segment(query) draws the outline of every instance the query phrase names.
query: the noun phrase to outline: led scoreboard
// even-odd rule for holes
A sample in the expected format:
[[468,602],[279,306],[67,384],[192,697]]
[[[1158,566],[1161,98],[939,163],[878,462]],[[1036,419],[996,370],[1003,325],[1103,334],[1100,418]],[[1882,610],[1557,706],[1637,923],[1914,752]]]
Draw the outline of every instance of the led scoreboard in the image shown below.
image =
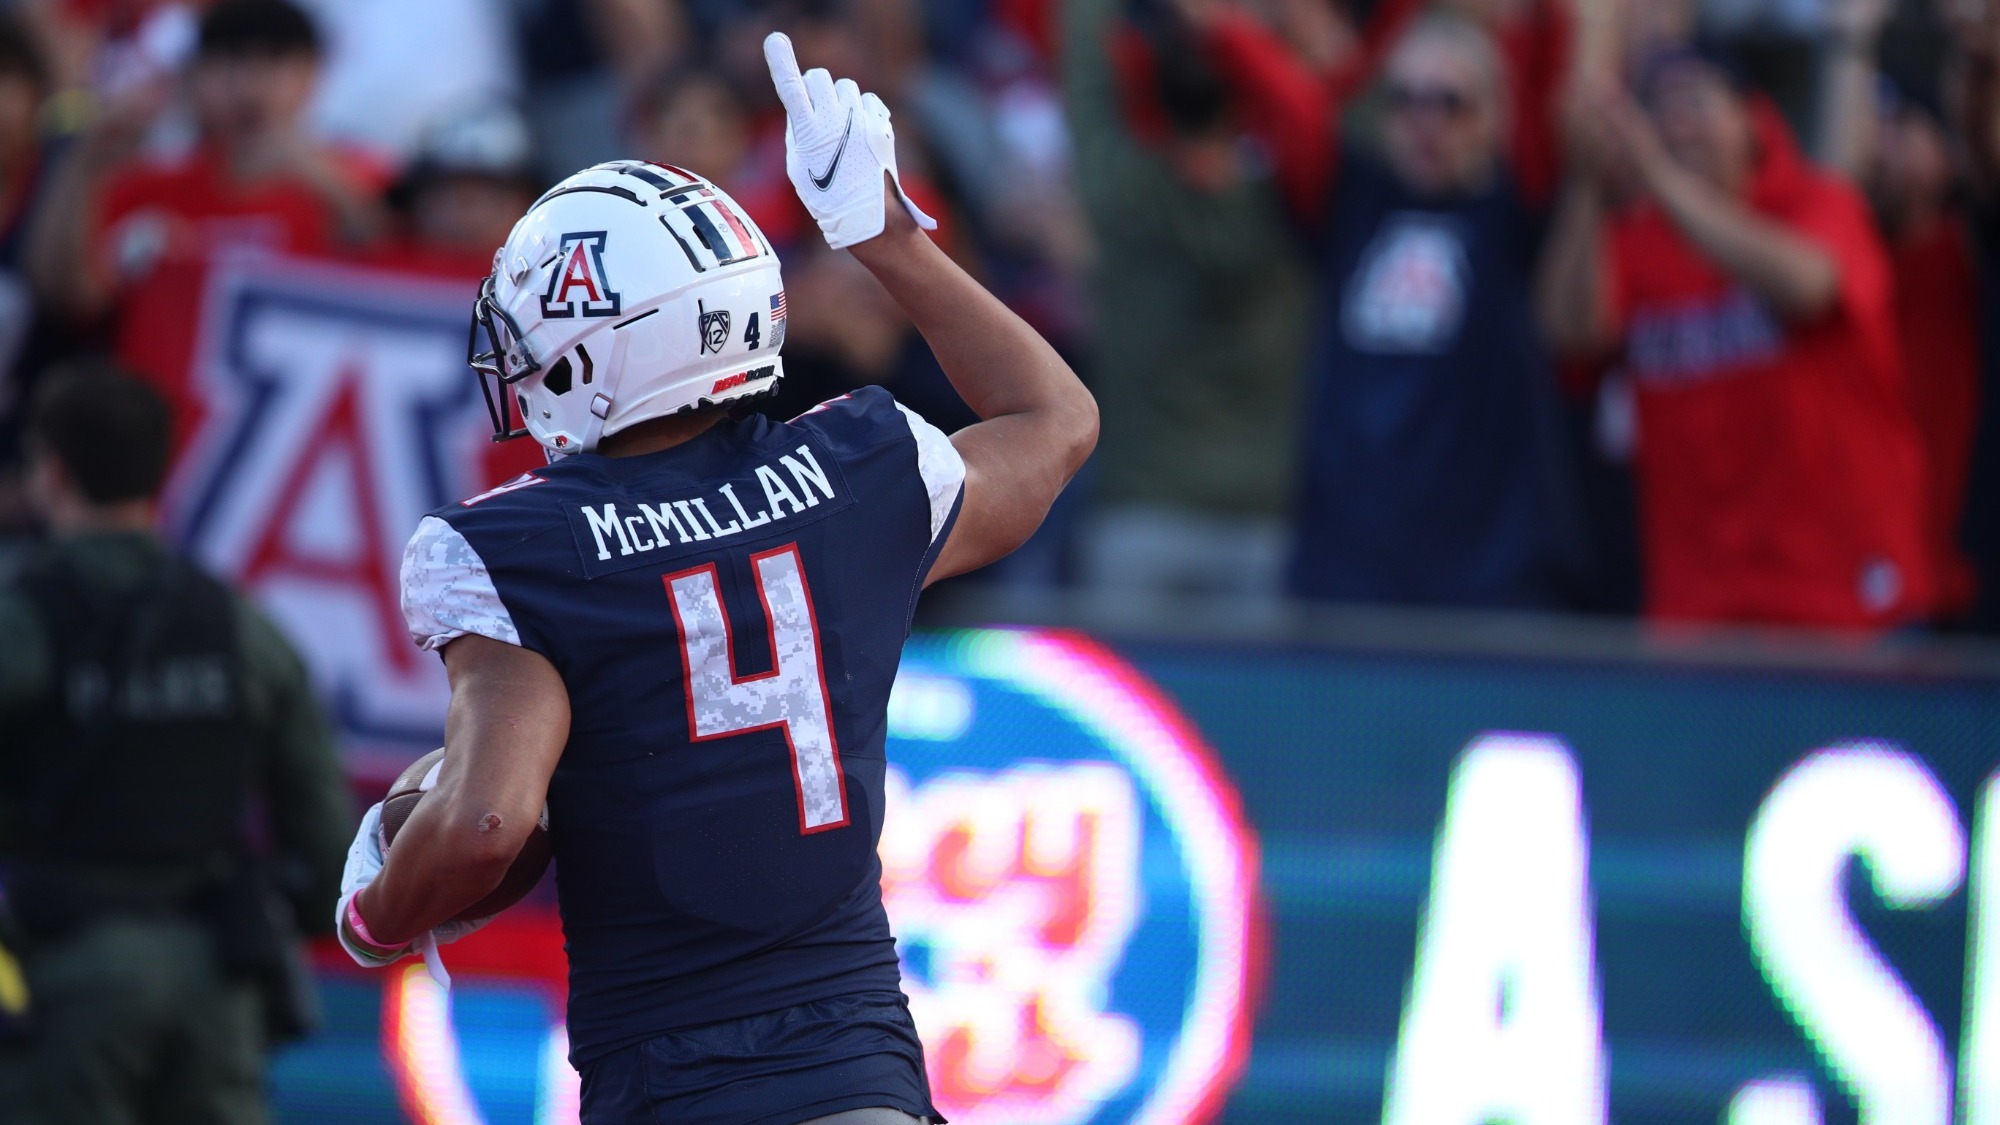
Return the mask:
[[1623,633],[1580,656],[1543,654],[1515,641],[1480,652],[1386,644],[1356,650],[1151,644],[1121,650],[1175,697],[1220,749],[1260,835],[1264,895],[1274,921],[1272,970],[1248,1067],[1226,1113],[1230,1123],[1381,1122],[1385,1125],[1848,1125],[2000,1125],[2000,679],[1990,658],[1911,645],[1911,659],[1865,662],[1821,649],[1786,666],[1732,649],[1653,649]]

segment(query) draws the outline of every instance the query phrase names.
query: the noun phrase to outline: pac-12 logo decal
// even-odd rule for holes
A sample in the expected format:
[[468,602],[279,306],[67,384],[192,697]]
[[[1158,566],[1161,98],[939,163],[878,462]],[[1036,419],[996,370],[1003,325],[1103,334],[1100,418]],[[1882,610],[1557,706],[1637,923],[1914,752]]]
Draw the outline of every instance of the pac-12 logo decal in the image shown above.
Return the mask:
[[729,340],[731,317],[727,308],[711,312],[705,309],[705,303],[698,298],[699,329],[703,354],[719,353]]
[[[1196,732],[1167,698],[1117,655],[1074,633],[971,631],[911,640],[889,706],[887,805],[880,844],[884,900],[902,959],[902,984],[922,1038],[933,1100],[954,1125],[1196,1125],[1214,1116],[1245,1058],[1257,945],[1252,922],[1257,860],[1233,790]],[[561,938],[554,917],[524,906],[450,948],[456,985],[449,998],[417,965],[390,977],[383,1015],[384,1046],[402,1102],[421,1125],[494,1123],[519,1082],[474,1076],[459,1054],[459,1028],[478,1029],[483,1075],[538,1074],[533,1099],[541,1125],[574,1123],[579,1081],[565,1061]],[[489,1029],[533,1022],[494,1014],[502,999],[518,1004],[524,962],[547,965],[542,1031],[504,1040]]]
[[548,290],[542,298],[542,311],[546,318],[597,317],[618,316],[622,309],[622,295],[611,287],[601,259],[607,240],[606,231],[566,233],[562,236],[557,268],[551,276]]

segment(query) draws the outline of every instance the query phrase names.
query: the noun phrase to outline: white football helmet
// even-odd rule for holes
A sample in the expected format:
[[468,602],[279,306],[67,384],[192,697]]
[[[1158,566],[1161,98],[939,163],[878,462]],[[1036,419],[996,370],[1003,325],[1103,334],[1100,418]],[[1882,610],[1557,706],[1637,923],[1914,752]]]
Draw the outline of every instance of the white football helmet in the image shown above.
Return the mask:
[[758,228],[725,192],[679,167],[620,160],[594,166],[563,180],[541,197],[513,228],[475,302],[467,360],[478,373],[499,441],[528,434],[555,456],[592,451],[602,438],[644,420],[770,391],[780,379],[786,308],[778,260]]

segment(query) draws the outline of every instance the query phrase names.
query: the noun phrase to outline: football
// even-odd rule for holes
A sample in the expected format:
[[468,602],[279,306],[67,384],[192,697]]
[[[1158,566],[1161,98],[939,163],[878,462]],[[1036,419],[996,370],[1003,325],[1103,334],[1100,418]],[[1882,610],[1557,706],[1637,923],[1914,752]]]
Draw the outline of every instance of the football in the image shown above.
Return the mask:
[[[508,871],[493,891],[454,917],[454,921],[488,917],[514,905],[532,891],[545,873],[552,857],[552,843],[547,826],[547,816],[545,808],[542,818],[535,826]],[[393,847],[394,839],[422,799],[436,784],[444,757],[445,749],[439,748],[420,757],[399,775],[384,800],[380,822],[385,850]]]

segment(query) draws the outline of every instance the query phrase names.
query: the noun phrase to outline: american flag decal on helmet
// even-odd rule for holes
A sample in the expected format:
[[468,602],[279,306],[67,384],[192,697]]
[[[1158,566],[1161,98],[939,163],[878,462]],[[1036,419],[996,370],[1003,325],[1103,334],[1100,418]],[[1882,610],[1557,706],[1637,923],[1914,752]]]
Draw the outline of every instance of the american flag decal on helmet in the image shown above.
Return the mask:
[[786,330],[786,300],[784,292],[781,290],[770,298],[768,338],[768,346],[773,352],[781,349],[785,338]]

